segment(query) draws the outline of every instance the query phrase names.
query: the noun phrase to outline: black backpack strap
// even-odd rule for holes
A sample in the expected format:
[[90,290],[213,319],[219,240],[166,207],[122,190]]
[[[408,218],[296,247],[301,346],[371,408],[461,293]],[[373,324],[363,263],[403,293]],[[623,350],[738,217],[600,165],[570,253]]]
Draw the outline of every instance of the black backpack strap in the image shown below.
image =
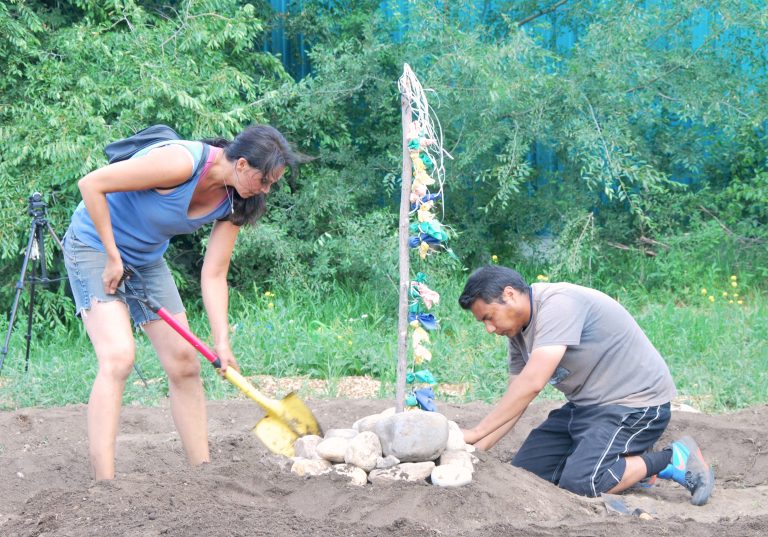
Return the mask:
[[[186,184],[196,178],[202,171],[207,161],[208,157],[210,153],[210,147],[207,143],[203,143],[203,148],[200,160],[194,170],[192,174],[189,178],[182,182],[176,185],[170,187],[166,187],[156,188],[156,190],[169,190],[177,188]],[[173,141],[168,142],[173,144]]]
[[110,164],[116,162],[126,160],[132,157],[137,152],[158,142],[168,140],[181,140],[180,135],[172,128],[166,125],[158,124],[146,128],[139,131],[133,135],[123,139],[115,141],[105,146],[104,151]]

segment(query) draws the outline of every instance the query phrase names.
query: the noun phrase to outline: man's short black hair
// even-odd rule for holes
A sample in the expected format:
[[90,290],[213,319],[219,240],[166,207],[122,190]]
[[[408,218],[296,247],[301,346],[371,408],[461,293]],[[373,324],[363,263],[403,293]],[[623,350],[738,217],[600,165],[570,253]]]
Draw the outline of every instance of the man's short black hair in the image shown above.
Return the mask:
[[497,265],[486,265],[475,270],[470,276],[459,299],[460,306],[466,310],[470,309],[476,300],[480,299],[489,304],[502,301],[501,297],[506,287],[511,287],[522,293],[528,293],[529,286],[518,272],[509,268]]

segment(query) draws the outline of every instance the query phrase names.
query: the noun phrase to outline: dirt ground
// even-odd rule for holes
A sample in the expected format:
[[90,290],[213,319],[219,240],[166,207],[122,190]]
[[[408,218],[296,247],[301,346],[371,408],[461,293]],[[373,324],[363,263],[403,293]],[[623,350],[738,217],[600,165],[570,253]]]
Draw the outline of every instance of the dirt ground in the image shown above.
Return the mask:
[[[768,536],[768,405],[715,416],[676,411],[662,443],[684,434],[693,434],[716,469],[717,485],[709,504],[697,508],[688,503],[689,493],[667,482],[644,491],[622,496],[630,509],[641,508],[654,516],[653,520],[609,514],[601,500],[577,497],[506,463],[530,429],[542,420],[554,403],[533,405],[514,431],[489,453],[481,453],[472,484],[459,488],[442,488],[426,485],[350,486],[340,477],[299,478],[290,473],[288,461],[269,454],[248,430],[262,415],[256,404],[242,400],[209,403],[210,440],[213,462],[195,470],[187,466],[167,408],[125,407],[118,444],[118,478],[112,482],[93,483],[88,470],[84,406],[0,412],[0,536],[32,536],[262,536],[458,536],[493,537],[505,535],[546,536],[564,535],[617,537],[659,535],[682,536]],[[323,428],[349,427],[356,419],[385,409],[392,402],[360,399],[308,400]],[[461,405],[441,404],[438,410],[461,425],[470,426],[490,408],[480,403]]]

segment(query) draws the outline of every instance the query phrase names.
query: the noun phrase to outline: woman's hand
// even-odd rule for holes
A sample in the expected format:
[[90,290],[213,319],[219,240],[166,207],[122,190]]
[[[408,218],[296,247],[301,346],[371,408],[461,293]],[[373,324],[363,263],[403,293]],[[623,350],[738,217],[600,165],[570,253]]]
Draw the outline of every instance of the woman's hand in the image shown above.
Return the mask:
[[121,259],[119,257],[115,259],[108,258],[102,276],[102,280],[105,292],[108,294],[115,294],[124,276],[124,267]]
[[237,372],[241,372],[239,366],[229,345],[216,345],[215,352],[221,362],[221,366],[219,372],[223,375],[228,367],[233,367]]

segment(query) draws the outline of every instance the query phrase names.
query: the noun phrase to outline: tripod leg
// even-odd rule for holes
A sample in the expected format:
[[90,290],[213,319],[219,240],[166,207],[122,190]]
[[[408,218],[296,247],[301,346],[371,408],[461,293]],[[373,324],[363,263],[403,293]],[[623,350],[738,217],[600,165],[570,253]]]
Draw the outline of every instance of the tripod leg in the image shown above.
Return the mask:
[[148,384],[140,369],[137,364],[136,365],[135,362],[133,367],[135,371],[143,383],[145,388],[148,388]]
[[29,366],[30,348],[32,336],[33,315],[34,311],[35,287],[35,278],[34,280],[35,271],[33,266],[31,273],[32,275],[30,287],[30,295],[28,309],[28,316],[26,338],[25,367],[25,373],[27,373]]
[[20,275],[19,279],[16,284],[16,291],[9,318],[9,322],[3,348],[0,352],[0,372],[2,372],[3,365],[8,352],[9,343],[18,309],[20,295],[24,285],[26,273],[32,249],[35,239],[36,223],[33,222],[30,229],[30,233],[22,264]]

